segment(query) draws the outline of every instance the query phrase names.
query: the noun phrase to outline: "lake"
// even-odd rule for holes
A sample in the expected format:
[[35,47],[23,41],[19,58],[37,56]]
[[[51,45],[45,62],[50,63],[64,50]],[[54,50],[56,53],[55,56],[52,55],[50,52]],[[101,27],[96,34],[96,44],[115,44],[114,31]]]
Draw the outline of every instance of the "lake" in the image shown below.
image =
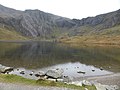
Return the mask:
[[[14,43],[0,42],[0,64],[7,66],[10,66],[16,68],[12,73],[15,74],[20,75],[18,71],[17,72],[17,68],[19,68],[19,70],[24,70],[27,72],[23,75],[21,75],[21,76],[29,78],[36,79],[35,76],[31,76],[29,75],[31,71],[34,71],[36,73],[40,71],[44,71],[44,72],[50,69],[56,69],[60,68],[64,70],[64,75],[67,75],[73,78],[89,76],[103,75],[115,73],[120,72],[120,47],[118,46],[101,46],[83,45],[79,45],[79,47],[72,47],[68,45],[61,44],[53,42],[44,42],[40,41],[42,42],[24,42]],[[81,73],[77,73],[80,72],[85,72],[85,74]]]

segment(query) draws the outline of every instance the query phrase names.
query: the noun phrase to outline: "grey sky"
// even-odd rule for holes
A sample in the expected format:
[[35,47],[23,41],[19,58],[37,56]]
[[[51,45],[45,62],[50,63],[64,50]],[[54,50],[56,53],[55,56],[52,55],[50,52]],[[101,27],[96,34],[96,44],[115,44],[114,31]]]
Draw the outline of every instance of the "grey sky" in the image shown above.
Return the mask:
[[13,8],[18,10],[33,9],[39,9],[39,10],[51,13],[57,15],[70,18],[76,18],[80,19],[83,18],[90,16],[94,16],[96,15],[105,13],[113,11],[120,9],[120,0],[0,0],[0,4],[4,5],[5,6]]

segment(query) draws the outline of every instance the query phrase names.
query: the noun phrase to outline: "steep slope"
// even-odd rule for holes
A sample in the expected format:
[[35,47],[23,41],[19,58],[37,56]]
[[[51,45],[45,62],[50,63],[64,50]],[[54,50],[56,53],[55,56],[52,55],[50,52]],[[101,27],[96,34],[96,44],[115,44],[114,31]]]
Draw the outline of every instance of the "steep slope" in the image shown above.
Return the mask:
[[20,11],[8,8],[1,5],[0,6],[0,24],[1,24],[12,27],[18,32],[22,33],[24,36],[35,37],[45,37],[43,38],[49,37],[47,38],[53,37],[57,37],[54,35],[58,32],[59,34],[60,32],[63,33],[64,31],[65,30],[70,28],[74,26],[76,24],[73,21],[67,18],[62,17],[54,15],[47,13],[37,10],[32,10]]
[[[112,28],[103,29],[96,33],[95,31],[92,32],[88,31],[90,30],[88,27],[87,30],[83,31],[88,34],[86,34],[73,36],[69,37],[70,36],[63,37],[60,39],[58,40],[61,42],[67,43],[70,44],[74,44],[76,47],[76,45],[81,43],[90,44],[110,44],[108,45],[113,44],[120,44],[120,25],[116,25],[118,26],[110,27]],[[90,32],[88,33],[86,32]],[[92,28],[91,30],[92,31]]]
[[85,18],[81,20],[73,19],[73,21],[77,23],[77,27],[74,27],[72,30],[72,32],[70,32],[70,35],[82,35],[80,36],[87,35],[97,35],[101,33],[101,31],[102,33],[104,29],[113,27],[119,25],[120,25],[120,10],[119,10],[112,12],[96,16],[97,17],[91,17]]
[[119,30],[114,30],[114,28],[113,29],[109,31],[108,29],[113,27],[119,27],[120,23],[120,10],[100,15],[93,17],[84,18],[80,20],[76,19],[71,19],[62,17],[48,13],[38,10],[29,10],[21,11],[5,7],[1,5],[0,6],[0,28],[6,28],[10,31],[11,31],[10,29],[12,28],[20,35],[27,37],[41,39],[55,39],[59,37],[63,38],[64,37],[71,37],[73,38],[75,36],[81,37],[82,36],[100,36],[104,34],[105,35],[120,35],[120,34]]
[[0,28],[0,40],[27,40],[29,39],[21,35],[14,30],[10,29],[12,30],[8,30],[7,28]]

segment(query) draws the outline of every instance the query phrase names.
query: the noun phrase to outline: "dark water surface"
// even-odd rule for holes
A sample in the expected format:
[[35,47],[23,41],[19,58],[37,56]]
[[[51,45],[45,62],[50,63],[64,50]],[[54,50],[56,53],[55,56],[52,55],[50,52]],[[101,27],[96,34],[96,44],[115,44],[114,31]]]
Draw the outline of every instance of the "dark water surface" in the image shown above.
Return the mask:
[[[113,73],[120,72],[120,47],[116,46],[92,46],[80,45],[79,48],[75,48],[59,44],[50,42],[36,42],[12,43],[8,43],[0,42],[0,64],[7,66],[11,66],[13,67],[22,69],[27,71],[27,74],[23,76],[28,77],[30,77],[29,74],[32,71],[37,71],[35,72],[42,71],[46,71],[49,69],[53,69],[60,68],[64,69],[64,75],[67,75],[73,77],[89,76],[102,75],[109,74]],[[86,74],[76,73],[79,71],[84,71],[85,73]],[[100,70],[101,67],[104,70]],[[16,71],[17,75],[19,72]],[[91,71],[94,70],[96,71]]]

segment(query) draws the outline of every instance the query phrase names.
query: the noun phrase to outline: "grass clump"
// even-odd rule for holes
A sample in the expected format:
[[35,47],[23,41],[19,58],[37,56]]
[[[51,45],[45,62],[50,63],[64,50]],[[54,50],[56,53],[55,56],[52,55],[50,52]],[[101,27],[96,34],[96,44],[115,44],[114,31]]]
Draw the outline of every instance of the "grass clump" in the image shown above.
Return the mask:
[[56,82],[48,80],[37,80],[36,82],[36,80],[24,78],[20,76],[14,75],[10,75],[0,74],[0,82],[10,83],[19,84],[31,85],[38,86],[50,86],[61,87],[75,89],[84,90],[84,88],[88,88],[88,90],[96,90],[95,86],[87,86],[83,87],[70,84],[72,85],[70,85],[60,82]]

